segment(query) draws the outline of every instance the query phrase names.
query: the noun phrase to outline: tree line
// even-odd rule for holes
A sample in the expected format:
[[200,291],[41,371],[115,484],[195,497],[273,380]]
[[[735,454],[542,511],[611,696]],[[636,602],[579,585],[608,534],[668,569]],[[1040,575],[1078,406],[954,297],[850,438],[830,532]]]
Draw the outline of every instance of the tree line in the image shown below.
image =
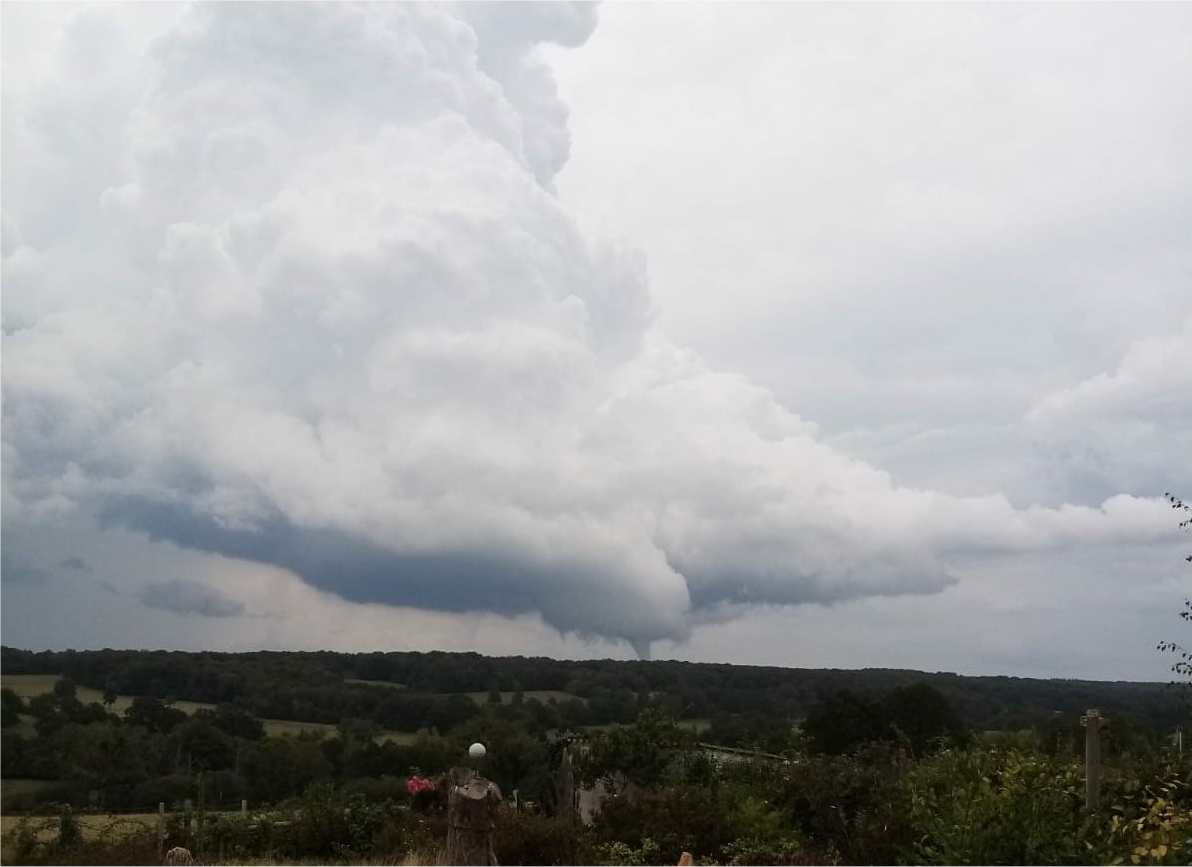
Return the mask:
[[444,730],[475,713],[475,704],[464,693],[566,693],[533,700],[548,729],[630,722],[647,707],[660,707],[678,719],[711,719],[725,738],[761,743],[779,736],[823,698],[843,690],[876,696],[915,683],[926,683],[946,696],[969,726],[978,731],[1048,726],[1056,715],[1071,719],[1091,706],[1101,707],[1149,736],[1178,726],[1184,712],[1179,696],[1162,684],[967,676],[886,669],[849,671],[661,661],[557,660],[539,657],[486,657],[475,653],[417,652],[360,653],[310,652],[204,653],[120,650],[32,652],[4,646],[0,651],[0,669],[6,674],[60,674],[85,687],[116,694],[234,705],[258,717],[334,724],[345,718],[369,719],[383,728],[400,731]]

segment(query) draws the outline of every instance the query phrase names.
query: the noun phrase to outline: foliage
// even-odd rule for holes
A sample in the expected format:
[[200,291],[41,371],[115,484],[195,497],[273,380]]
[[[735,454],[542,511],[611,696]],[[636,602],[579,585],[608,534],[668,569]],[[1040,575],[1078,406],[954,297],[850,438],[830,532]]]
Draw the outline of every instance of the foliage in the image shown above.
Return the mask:
[[169,732],[176,726],[187,721],[187,714],[170,706],[169,702],[150,696],[137,696],[125,711],[124,718],[129,725],[139,726],[150,732]]
[[643,792],[636,797],[620,796],[606,802],[594,825],[598,839],[605,843],[620,842],[631,846],[648,838],[656,843],[661,857],[667,862],[674,864],[685,850],[704,857],[717,857],[722,848],[736,839],[732,804],[725,790],[672,783],[654,791]]
[[901,778],[910,765],[891,744],[870,743],[849,756],[811,756],[787,767],[772,787],[775,806],[798,835],[826,860],[836,858],[847,864],[895,863],[909,848],[915,833],[910,823],[908,800]]
[[25,818],[3,836],[0,860],[7,864],[47,865],[100,864],[148,864],[157,862],[156,833],[136,823],[115,821],[90,839],[77,838],[64,846],[60,836],[60,818],[37,819]]
[[806,863],[811,864],[833,863],[823,858],[805,856],[803,843],[793,837],[782,837],[774,839],[752,836],[747,836],[736,839],[722,848],[726,865],[754,865],[761,864],[782,865]]
[[24,712],[25,708],[23,700],[11,689],[5,688],[0,690],[0,727],[6,728],[18,725],[20,721],[20,714]]
[[64,805],[59,817],[57,843],[60,851],[73,849],[80,843],[82,836],[77,817],[69,805]]
[[283,853],[292,857],[334,858],[339,861],[366,855],[371,848],[372,839],[383,823],[383,813],[380,805],[370,805],[360,796],[346,796],[324,783],[310,787],[297,804],[286,833]]
[[556,660],[527,657],[489,658],[477,654],[396,652],[347,654],[323,652],[202,653],[110,650],[40,653],[0,647],[0,666],[6,675],[65,675],[79,685],[79,696],[114,694],[232,705],[256,717],[333,724],[345,718],[370,719],[386,730],[448,732],[482,711],[465,693],[485,695],[494,682],[506,692],[521,684],[529,707],[535,693],[553,692],[554,700],[538,702],[544,729],[631,722],[645,707],[658,707],[678,718],[712,718],[727,739],[715,738],[717,743],[781,751],[776,742],[764,747],[761,741],[781,740],[783,726],[806,715],[821,697],[845,689],[860,695],[883,695],[921,681],[940,691],[974,730],[1027,728],[1056,709],[1075,716],[1088,707],[1127,706],[1146,729],[1172,728],[1184,712],[1177,698],[1154,684],[1101,684],[1084,681],[1053,681],[884,670],[844,671],[685,663],[668,661]]
[[[563,662],[457,654],[162,654],[107,651],[36,655],[3,649],[7,686],[10,661],[40,683],[41,694],[12,692],[5,705],[35,717],[36,738],[25,721],[1,734],[4,776],[29,778],[28,795],[5,784],[5,814],[53,800],[74,805],[154,809],[160,800],[176,810],[188,798],[199,808],[190,827],[179,819],[168,822],[168,842],[188,845],[205,862],[243,859],[390,862],[440,849],[445,835],[445,787],[409,794],[408,779],[440,780],[476,740],[489,748],[479,768],[510,796],[519,791],[521,811],[503,807],[496,845],[504,863],[673,863],[687,850],[701,863],[870,863],[1011,862],[1188,863],[1190,795],[1158,738],[1179,720],[1179,703],[1157,685],[1025,681],[895,672],[819,672],[678,663]],[[5,861],[130,863],[157,843],[131,834],[127,850],[114,836],[101,846],[90,832],[61,846],[58,818],[42,840],[18,828],[5,837]],[[1098,823],[1083,810],[1077,717],[1088,706],[1102,706],[1115,722],[1106,740],[1106,817]],[[578,777],[614,794],[590,829],[554,804],[555,774],[563,748],[569,747]],[[315,734],[273,736],[261,726],[263,714],[335,724]],[[100,683],[124,695],[143,688],[121,719],[93,701]],[[700,740],[783,753],[743,761],[700,746]],[[392,721],[423,728],[416,738],[389,741],[381,729]],[[970,744],[966,722],[993,721],[1004,730]],[[168,701],[172,694],[214,703],[189,717]],[[712,726],[698,737],[676,714],[709,716]],[[253,816],[208,812],[248,797]],[[485,683],[522,701],[480,703]],[[39,673],[51,665],[79,686]],[[801,742],[792,733],[792,721],[803,715]],[[625,724],[582,728],[614,718]]]
[[915,755],[922,755],[944,744],[965,744],[969,736],[966,726],[954,707],[938,689],[922,682],[895,688],[879,701],[870,701],[847,690],[834,693],[823,700],[813,708],[801,725],[801,730],[811,751],[836,755],[850,752],[863,743],[882,740],[899,743]]
[[1151,784],[1124,792],[1111,808],[1109,826],[1102,826],[1099,835],[1088,843],[1088,849],[1097,854],[1102,861],[1112,864],[1192,864],[1192,791],[1176,770],[1172,770]]
[[560,865],[576,863],[576,829],[574,823],[559,817],[549,817],[525,811],[517,811],[507,806],[502,806],[498,818],[494,840],[494,848],[499,865]]
[[632,725],[593,733],[577,761],[577,777],[585,782],[602,785],[611,793],[621,793],[630,782],[643,788],[658,785],[672,768],[680,764],[695,749],[696,741],[693,734],[664,713],[653,709],[642,712]]
[[455,730],[450,740],[454,747],[452,751],[459,761],[465,756],[470,743],[479,742],[486,746],[487,752],[480,766],[484,775],[495,782],[507,797],[516,789],[525,798],[541,801],[552,787],[551,769],[548,765],[549,749],[542,734],[531,730],[531,718],[524,707],[486,704],[480,714]]
[[193,719],[207,723],[231,737],[239,737],[251,740],[258,740],[266,734],[262,721],[247,711],[229,704],[220,704],[214,710],[201,708],[194,713]]
[[[1171,668],[1172,672],[1177,676],[1186,680],[1190,688],[1192,688],[1192,648],[1185,647],[1173,641],[1161,641],[1158,645],[1158,650],[1174,654],[1176,659]],[[1187,504],[1168,492],[1166,496],[1172,507],[1188,515],[1179,522],[1179,528],[1186,530],[1192,529],[1192,505]],[[1184,608],[1180,613],[1180,617],[1188,623],[1192,623],[1192,599],[1185,599]],[[1187,555],[1184,560],[1192,564],[1192,555]]]
[[656,864],[660,861],[658,844],[650,838],[643,838],[637,848],[621,841],[614,841],[597,845],[596,850],[597,856],[593,863],[603,865],[633,865],[633,867]]
[[1088,858],[1085,842],[1094,827],[1084,810],[1082,769],[1079,765],[1016,749],[977,749],[968,751],[947,751],[915,768],[907,777],[911,820],[917,835],[913,851],[922,864],[1080,864]]

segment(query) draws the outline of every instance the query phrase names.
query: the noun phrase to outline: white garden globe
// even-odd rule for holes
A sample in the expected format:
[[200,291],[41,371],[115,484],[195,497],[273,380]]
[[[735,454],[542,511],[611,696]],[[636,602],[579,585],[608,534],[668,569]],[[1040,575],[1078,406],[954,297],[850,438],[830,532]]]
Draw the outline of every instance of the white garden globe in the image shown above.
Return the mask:
[[473,759],[479,759],[484,757],[486,753],[486,749],[484,745],[480,743],[473,743],[468,750],[469,757]]

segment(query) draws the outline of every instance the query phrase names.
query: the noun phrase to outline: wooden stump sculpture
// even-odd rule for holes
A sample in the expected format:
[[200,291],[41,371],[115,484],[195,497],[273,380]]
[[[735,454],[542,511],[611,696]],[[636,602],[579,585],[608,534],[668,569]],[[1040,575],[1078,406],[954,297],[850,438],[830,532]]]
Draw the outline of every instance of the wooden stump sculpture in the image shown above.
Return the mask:
[[450,788],[448,794],[448,832],[446,858],[448,864],[469,867],[476,865],[497,865],[493,841],[498,806],[503,798],[496,784],[479,776],[473,769],[453,768],[449,776]]

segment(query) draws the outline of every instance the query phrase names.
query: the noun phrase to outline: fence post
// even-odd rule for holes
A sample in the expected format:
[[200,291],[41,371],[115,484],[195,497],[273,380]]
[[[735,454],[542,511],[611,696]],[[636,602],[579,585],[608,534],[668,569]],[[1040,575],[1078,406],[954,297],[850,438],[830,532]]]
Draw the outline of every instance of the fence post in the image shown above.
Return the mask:
[[184,834],[186,847],[189,848],[191,844],[192,801],[189,797],[184,800]]
[[1102,765],[1101,760],[1101,729],[1109,724],[1108,718],[1101,717],[1099,709],[1091,708],[1079,720],[1086,730],[1086,807],[1092,810],[1099,809]]
[[247,818],[247,799],[242,799],[240,805],[240,810],[242,818]]
[[164,849],[165,833],[165,806],[164,802],[159,802],[158,807],[157,829],[158,847],[158,854],[161,855]]

